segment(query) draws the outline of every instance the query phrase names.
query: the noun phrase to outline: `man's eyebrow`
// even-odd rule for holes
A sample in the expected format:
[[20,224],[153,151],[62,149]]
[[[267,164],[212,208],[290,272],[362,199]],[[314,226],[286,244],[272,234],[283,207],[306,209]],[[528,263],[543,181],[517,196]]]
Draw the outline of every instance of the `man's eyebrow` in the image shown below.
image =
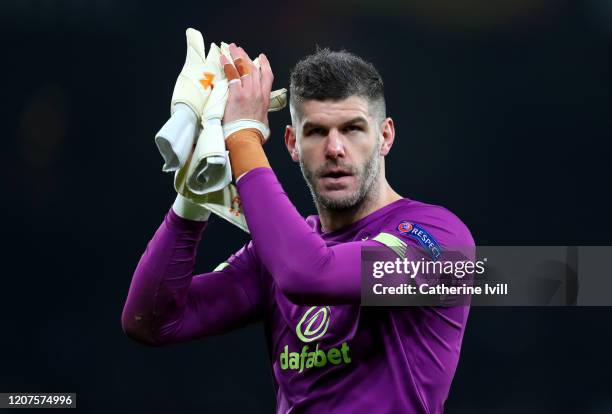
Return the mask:
[[[367,119],[362,116],[358,116],[342,123],[341,126],[345,126],[353,124],[364,123],[368,124],[367,123]],[[328,128],[327,126],[308,121],[302,126],[302,130],[304,130],[314,128]]]
[[308,121],[302,126],[302,130],[306,130],[307,129],[325,127],[322,125],[318,124]]
[[366,123],[367,125],[367,119],[362,116],[358,116],[343,123],[342,126],[346,126],[348,125],[362,123]]

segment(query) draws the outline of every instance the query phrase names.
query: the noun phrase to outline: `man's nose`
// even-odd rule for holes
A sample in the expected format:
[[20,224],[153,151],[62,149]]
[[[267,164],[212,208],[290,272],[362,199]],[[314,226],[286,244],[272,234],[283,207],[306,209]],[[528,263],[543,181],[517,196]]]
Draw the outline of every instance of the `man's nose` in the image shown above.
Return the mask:
[[326,157],[334,159],[340,157],[345,157],[345,152],[343,138],[336,129],[331,129],[328,134],[325,151]]

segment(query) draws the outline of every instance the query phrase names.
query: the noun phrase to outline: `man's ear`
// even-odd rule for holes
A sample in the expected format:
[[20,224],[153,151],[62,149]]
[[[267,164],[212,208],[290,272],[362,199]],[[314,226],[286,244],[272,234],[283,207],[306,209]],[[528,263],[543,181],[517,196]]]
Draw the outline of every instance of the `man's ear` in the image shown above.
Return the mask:
[[291,157],[294,162],[298,162],[299,158],[298,151],[296,145],[296,139],[295,130],[293,126],[287,124],[285,131],[284,138],[287,149]]
[[395,129],[393,120],[388,116],[381,124],[380,136],[382,139],[382,143],[380,149],[380,155],[385,156],[389,153],[394,141],[395,135]]

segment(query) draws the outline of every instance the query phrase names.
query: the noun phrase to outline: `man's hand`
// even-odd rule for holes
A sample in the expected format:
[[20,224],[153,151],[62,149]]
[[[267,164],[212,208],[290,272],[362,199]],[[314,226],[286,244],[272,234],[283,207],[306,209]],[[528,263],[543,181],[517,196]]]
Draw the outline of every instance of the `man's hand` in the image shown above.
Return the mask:
[[229,95],[226,105],[223,120],[224,124],[241,119],[249,119],[261,122],[268,126],[268,110],[270,103],[270,94],[274,77],[268,59],[264,54],[259,54],[260,69],[255,65],[244,50],[232,43],[229,47],[233,63],[228,61],[226,57],[222,55],[221,60],[226,75],[229,80]]

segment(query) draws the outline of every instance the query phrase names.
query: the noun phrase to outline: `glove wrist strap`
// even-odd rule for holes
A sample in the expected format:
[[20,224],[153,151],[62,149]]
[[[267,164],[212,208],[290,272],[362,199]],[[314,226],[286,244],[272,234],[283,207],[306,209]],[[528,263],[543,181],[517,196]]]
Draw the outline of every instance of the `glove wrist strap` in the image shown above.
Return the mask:
[[178,194],[176,199],[172,206],[173,211],[181,218],[196,221],[208,221],[211,211],[203,206],[188,199],[180,194]]

